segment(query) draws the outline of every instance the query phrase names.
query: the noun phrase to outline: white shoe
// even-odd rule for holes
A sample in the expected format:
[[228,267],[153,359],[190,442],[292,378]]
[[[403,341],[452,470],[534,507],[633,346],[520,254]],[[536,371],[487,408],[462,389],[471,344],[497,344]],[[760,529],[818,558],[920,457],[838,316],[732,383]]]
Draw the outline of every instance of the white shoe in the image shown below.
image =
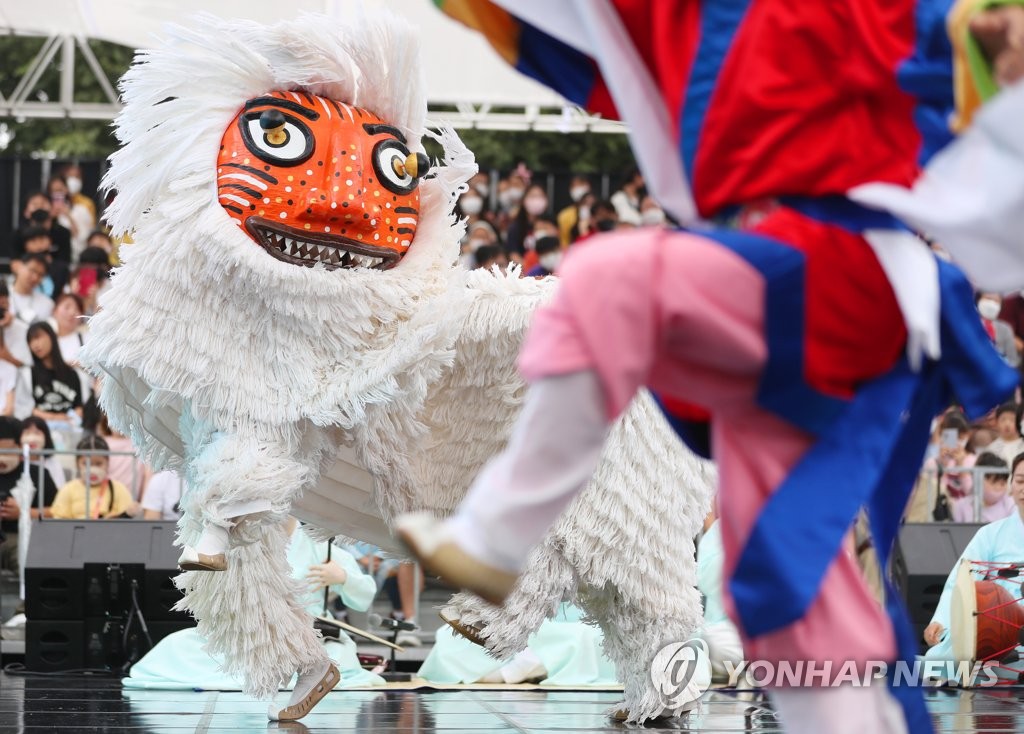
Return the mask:
[[0,629],[0,638],[12,641],[21,641],[25,640],[26,623],[26,615],[23,613],[18,613],[5,622]]
[[226,555],[223,553],[212,555],[200,553],[194,548],[190,546],[184,546],[178,561],[178,565],[181,570],[188,571],[196,570],[215,571],[225,571],[227,568]]
[[[268,718],[273,721],[294,721],[303,717],[325,696],[336,686],[340,679],[340,672],[334,664],[330,663],[327,670],[318,682],[314,684],[302,699],[288,706],[280,708],[271,705],[268,711]],[[297,681],[296,687],[302,684]]]
[[423,643],[420,637],[417,633],[412,631],[403,630],[398,633],[395,643],[401,647],[421,647]]

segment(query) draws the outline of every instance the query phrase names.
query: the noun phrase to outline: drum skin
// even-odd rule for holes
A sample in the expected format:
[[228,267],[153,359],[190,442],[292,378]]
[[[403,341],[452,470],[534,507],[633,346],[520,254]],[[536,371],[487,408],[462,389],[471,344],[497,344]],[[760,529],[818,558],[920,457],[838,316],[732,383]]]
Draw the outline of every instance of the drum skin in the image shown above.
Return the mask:
[[975,585],[977,617],[976,654],[975,659],[983,661],[996,657],[1001,657],[1018,645],[1020,632],[1024,625],[1024,610],[1019,600],[1015,600],[1008,590],[994,581],[976,581]]

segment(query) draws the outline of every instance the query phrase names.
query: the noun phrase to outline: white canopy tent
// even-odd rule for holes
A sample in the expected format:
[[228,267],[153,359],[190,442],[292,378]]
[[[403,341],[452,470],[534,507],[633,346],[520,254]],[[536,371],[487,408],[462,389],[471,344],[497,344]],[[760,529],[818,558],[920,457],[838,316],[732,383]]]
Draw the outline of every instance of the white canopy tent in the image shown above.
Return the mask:
[[[323,13],[339,18],[348,13],[370,12],[382,6],[409,19],[422,33],[429,104],[436,114],[455,126],[511,130],[625,132],[622,124],[589,116],[543,86],[522,75],[503,62],[482,37],[443,15],[429,0],[220,0],[215,3],[206,0],[0,0],[0,28],[8,32],[46,36],[44,44],[14,91],[6,98],[0,97],[0,116],[94,119],[110,119],[118,110],[117,92],[109,85],[85,39],[99,39],[137,48],[153,45],[165,22],[187,22],[193,14],[203,11],[223,17],[246,18],[268,23],[306,11]],[[89,104],[74,101],[74,64],[86,63],[103,86],[107,103]],[[59,63],[62,85],[58,100],[38,100],[32,93],[45,69]]]

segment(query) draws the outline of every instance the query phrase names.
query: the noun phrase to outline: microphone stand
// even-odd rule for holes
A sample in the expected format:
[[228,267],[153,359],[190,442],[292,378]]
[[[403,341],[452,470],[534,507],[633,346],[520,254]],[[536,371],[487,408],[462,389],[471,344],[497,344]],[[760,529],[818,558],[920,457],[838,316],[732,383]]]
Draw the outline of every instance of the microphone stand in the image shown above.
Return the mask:
[[[388,682],[409,682],[412,678],[412,673],[397,672],[396,650],[393,646],[390,651],[389,670],[381,676]],[[400,629],[396,626],[392,631],[391,642],[396,645]]]
[[[329,603],[329,586],[324,586],[324,593],[323,612],[322,616],[327,617],[329,613],[328,607]],[[326,562],[330,564],[331,558],[331,550],[334,538],[332,537],[327,540],[327,553]]]

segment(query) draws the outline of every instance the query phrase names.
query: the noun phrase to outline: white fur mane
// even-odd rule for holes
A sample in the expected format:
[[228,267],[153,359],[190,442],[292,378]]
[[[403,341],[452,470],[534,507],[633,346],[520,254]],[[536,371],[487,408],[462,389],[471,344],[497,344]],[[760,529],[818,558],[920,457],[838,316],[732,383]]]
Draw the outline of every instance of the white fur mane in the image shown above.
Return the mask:
[[[343,22],[315,14],[270,26],[200,16],[195,28],[170,27],[165,47],[140,53],[120,84],[126,104],[115,125],[124,147],[114,154],[106,183],[119,191],[110,215],[115,232],[131,232],[136,243],[122,249],[122,264],[91,325],[92,339],[82,356],[93,371],[130,370],[127,381],[148,386],[150,403],[160,395],[182,396],[196,417],[221,427],[249,421],[280,425],[306,418],[319,425],[352,426],[360,421],[366,404],[399,398],[431,359],[447,359],[456,326],[438,316],[458,308],[464,289],[454,287],[464,276],[454,267],[464,226],[453,214],[455,200],[476,168],[474,158],[450,128],[428,133],[416,30],[387,13]],[[446,155],[420,184],[420,223],[408,254],[390,270],[302,268],[272,258],[237,226],[217,202],[216,163],[221,137],[246,100],[273,90],[302,90],[366,108],[404,131],[414,149],[425,133],[440,141]],[[125,396],[114,394],[104,400],[114,411]],[[141,429],[131,436],[145,442]]]

